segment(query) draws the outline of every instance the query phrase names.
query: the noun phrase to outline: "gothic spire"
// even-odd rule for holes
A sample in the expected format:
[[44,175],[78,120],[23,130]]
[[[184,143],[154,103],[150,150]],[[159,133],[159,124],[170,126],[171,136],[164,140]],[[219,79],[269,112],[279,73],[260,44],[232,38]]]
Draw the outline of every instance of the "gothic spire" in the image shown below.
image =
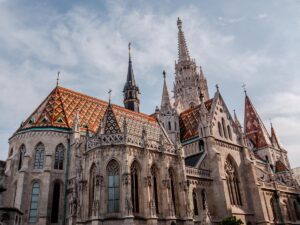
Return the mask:
[[272,143],[274,146],[275,147],[279,149],[283,149],[283,147],[274,128],[271,122],[271,139]]
[[161,105],[161,109],[166,108],[171,106],[168,90],[166,82],[166,73],[167,72],[163,71],[163,77],[164,81],[163,88],[162,96]]
[[131,86],[135,86],[135,82],[133,70],[131,56],[131,44],[129,41],[128,47],[129,61],[128,66],[127,79],[127,83],[133,85]]
[[244,130],[246,137],[253,143],[256,148],[260,148],[264,147],[271,146],[270,137],[260,117],[254,107],[248,95],[246,95],[245,98],[245,113]]
[[124,98],[124,104],[125,108],[134,111],[139,112],[139,102],[140,104],[139,98],[139,94],[140,94],[138,86],[136,84],[134,76],[132,63],[131,56],[131,43],[128,44],[129,57],[128,70],[127,75],[127,79],[123,90]]
[[189,61],[190,59],[189,53],[185,39],[184,32],[182,30],[182,22],[180,18],[179,17],[177,21],[178,31],[178,62],[185,61]]

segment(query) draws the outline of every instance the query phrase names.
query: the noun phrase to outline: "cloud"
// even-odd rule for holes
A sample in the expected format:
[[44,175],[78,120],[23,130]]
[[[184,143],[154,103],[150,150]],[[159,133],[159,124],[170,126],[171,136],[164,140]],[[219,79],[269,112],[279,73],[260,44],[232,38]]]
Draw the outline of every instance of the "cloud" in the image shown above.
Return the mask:
[[[295,105],[299,100],[299,93],[295,91],[289,92],[279,92],[279,86],[298,82],[296,62],[300,59],[299,54],[290,54],[291,48],[282,50],[280,54],[276,52],[278,44],[275,38],[280,27],[272,26],[272,37],[258,49],[248,47],[257,44],[258,40],[242,43],[244,37],[255,34],[246,32],[251,28],[246,16],[229,16],[219,17],[217,23],[207,16],[204,9],[195,5],[184,5],[171,9],[163,4],[158,9],[154,5],[132,6],[122,1],[107,1],[101,8],[88,5],[75,4],[68,6],[61,12],[53,6],[26,6],[2,0],[0,10],[0,87],[3,94],[0,97],[0,103],[2,110],[0,135],[2,147],[0,156],[3,160],[7,154],[7,139],[19,125],[47,95],[55,85],[57,71],[61,71],[61,85],[106,100],[108,88],[113,90],[113,101],[118,104],[122,104],[122,87],[126,78],[128,56],[127,43],[132,41],[132,56],[135,75],[142,92],[141,107],[144,112],[152,114],[156,105],[160,104],[162,84],[162,69],[166,70],[170,91],[174,77],[174,62],[177,57],[177,33],[176,20],[179,15],[183,20],[183,26],[191,56],[196,59],[197,65],[202,67],[211,87],[218,82],[221,87],[230,91],[221,94],[228,100],[228,105],[233,108],[244,108],[237,93],[242,93],[241,85],[244,81],[253,92],[253,99],[261,98],[257,106],[263,118],[273,116],[283,143],[292,148],[291,153],[292,158],[300,158],[295,149],[300,145],[294,134],[285,135],[284,130],[295,122],[300,113]],[[270,12],[256,13],[258,19],[269,17]],[[272,89],[277,91],[271,99],[269,94]],[[253,25],[259,27],[260,23],[252,19]],[[294,160],[292,165],[300,164],[299,160]],[[286,78],[293,76],[293,82]]]

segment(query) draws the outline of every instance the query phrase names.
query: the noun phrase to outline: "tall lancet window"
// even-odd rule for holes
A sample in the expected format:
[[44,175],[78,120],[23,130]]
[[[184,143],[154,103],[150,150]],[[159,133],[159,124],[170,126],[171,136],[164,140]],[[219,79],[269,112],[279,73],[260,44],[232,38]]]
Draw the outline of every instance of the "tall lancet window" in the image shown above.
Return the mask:
[[170,185],[171,197],[170,195],[172,205],[174,208],[175,215],[177,215],[176,202],[176,194],[175,179],[175,175],[173,169],[170,168],[169,171],[169,175]]
[[242,205],[242,202],[240,192],[238,175],[235,167],[231,159],[229,158],[227,158],[225,162],[226,180],[227,183],[230,200],[232,205]]
[[194,214],[195,215],[197,216],[198,214],[198,203],[196,190],[193,190],[192,196],[193,198]]
[[300,220],[300,210],[298,205],[296,201],[294,201],[293,204],[296,217],[297,220]]
[[40,143],[36,146],[35,153],[35,158],[34,165],[34,169],[42,169],[44,165],[44,158],[45,148],[43,144],[41,143]]
[[108,165],[107,167],[108,187],[108,212],[111,213],[115,212],[119,212],[119,202],[120,198],[119,179],[120,181],[119,174],[119,165],[116,160],[111,160]]
[[55,158],[54,169],[62,170],[63,169],[64,157],[64,146],[61,144],[60,144],[56,147],[55,154]]
[[139,185],[138,187],[139,183],[138,181],[139,177],[139,167],[136,161],[134,161],[131,166],[131,196],[133,209],[133,213],[138,213],[139,211]]
[[29,223],[36,223],[38,214],[38,207],[40,191],[40,184],[38,182],[34,182],[32,187],[31,198],[29,214]]
[[94,163],[91,167],[90,171],[89,182],[89,216],[91,216],[92,215],[94,199],[95,195],[95,190],[96,174],[96,167]]
[[23,161],[25,153],[26,153],[26,149],[24,144],[22,144],[19,150],[19,159],[18,170],[20,170],[21,169],[23,165]]
[[56,223],[58,222],[59,214],[60,198],[61,185],[60,184],[58,181],[56,181],[53,186],[53,191],[52,204],[51,219],[51,223]]
[[158,171],[156,167],[154,166],[151,167],[152,182],[152,186],[153,190],[152,189],[153,195],[153,199],[155,203],[156,211],[157,215],[159,212],[158,195],[158,182],[157,177]]
[[277,201],[278,201],[277,197],[274,193],[270,201],[271,206],[273,215],[273,220],[275,221],[279,219],[279,206]]
[[202,207],[204,211],[206,208],[206,193],[205,189],[202,189],[201,193],[202,201]]

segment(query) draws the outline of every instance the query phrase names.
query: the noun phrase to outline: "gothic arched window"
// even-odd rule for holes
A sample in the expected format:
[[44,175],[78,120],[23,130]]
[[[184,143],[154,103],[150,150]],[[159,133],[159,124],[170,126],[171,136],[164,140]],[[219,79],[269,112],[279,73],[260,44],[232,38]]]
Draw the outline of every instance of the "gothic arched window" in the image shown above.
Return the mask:
[[108,165],[107,167],[108,187],[108,212],[111,213],[115,212],[119,212],[119,201],[120,197],[119,182],[120,178],[119,177],[119,165],[116,160],[111,160]]
[[40,191],[40,184],[38,182],[34,182],[32,186],[31,199],[30,205],[29,218],[29,223],[35,223],[37,221],[38,211],[38,206]]
[[24,144],[22,144],[19,150],[19,159],[18,170],[20,170],[22,168],[24,156],[26,152],[26,149]]
[[171,130],[171,123],[172,122],[168,121],[168,129]]
[[227,183],[230,200],[232,205],[242,205],[242,202],[240,192],[238,175],[235,167],[231,159],[229,158],[227,158],[225,162],[226,180]]
[[55,154],[55,158],[54,169],[62,170],[63,169],[64,157],[64,146],[61,144],[60,144],[56,147]]
[[194,211],[194,215],[196,215],[197,217],[198,213],[198,207],[197,194],[195,190],[193,190],[192,196],[193,194],[192,198],[193,196],[193,201]]
[[151,169],[152,181],[153,193],[154,203],[155,201],[156,212],[158,215],[159,211],[158,196],[158,186],[157,175],[157,171],[156,167],[152,166]]
[[202,207],[204,211],[206,208],[206,193],[205,189],[202,189],[201,193],[202,201]]
[[232,140],[232,134],[231,129],[229,125],[227,125],[227,129],[228,135],[230,140]]
[[54,183],[53,188],[52,206],[51,215],[51,223],[56,223],[58,222],[59,212],[60,200],[60,196],[61,186],[59,182],[58,181]]
[[223,133],[222,126],[220,122],[218,122],[218,131],[220,136],[223,137]]
[[36,146],[35,153],[35,158],[34,165],[34,169],[42,169],[44,164],[44,156],[45,148],[43,144],[41,143],[40,143]]
[[93,205],[95,194],[96,177],[96,167],[94,163],[91,167],[90,171],[89,184],[89,216],[91,216],[92,215]]
[[176,201],[176,196],[175,183],[175,179],[174,172],[170,167],[169,172],[170,188],[171,194],[170,198],[171,198],[172,205],[174,209],[175,215],[177,214]]
[[223,117],[222,119],[222,125],[224,136],[226,139],[228,138],[226,128],[225,121]]
[[297,220],[300,220],[300,212],[299,207],[296,201],[294,201],[293,204],[296,217]]
[[138,178],[139,180],[139,167],[136,161],[134,161],[131,166],[131,195],[133,211],[134,213],[138,213],[139,211],[139,194],[138,192],[139,188],[138,184],[139,186]]
[[273,218],[274,221],[279,219],[279,206],[277,201],[278,201],[277,197],[274,193],[272,197],[270,200],[271,208],[272,208]]

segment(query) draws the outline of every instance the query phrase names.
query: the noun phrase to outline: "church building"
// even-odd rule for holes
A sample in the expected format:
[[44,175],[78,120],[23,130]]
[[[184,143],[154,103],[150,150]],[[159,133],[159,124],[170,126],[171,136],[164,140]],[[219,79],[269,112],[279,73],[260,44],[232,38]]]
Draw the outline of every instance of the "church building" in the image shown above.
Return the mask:
[[25,225],[115,225],[200,225],[217,224],[226,217],[234,216],[242,220],[245,225],[300,224],[300,186],[293,178],[287,151],[281,143],[273,126],[266,128],[251,99],[245,91],[245,110],[243,127],[235,113],[231,114],[217,85],[214,93],[210,97],[204,70],[190,55],[184,33],[182,21],[178,18],[178,58],[175,63],[175,77],[173,89],[174,96],[170,96],[166,80],[168,74],[163,70],[161,103],[150,116],[140,112],[140,91],[135,74],[129,45],[129,57],[127,74],[123,90],[124,106],[115,105],[110,101],[104,101],[57,85],[9,139],[9,149],[4,172],[3,170],[5,191],[1,193],[0,221],[4,224]]

